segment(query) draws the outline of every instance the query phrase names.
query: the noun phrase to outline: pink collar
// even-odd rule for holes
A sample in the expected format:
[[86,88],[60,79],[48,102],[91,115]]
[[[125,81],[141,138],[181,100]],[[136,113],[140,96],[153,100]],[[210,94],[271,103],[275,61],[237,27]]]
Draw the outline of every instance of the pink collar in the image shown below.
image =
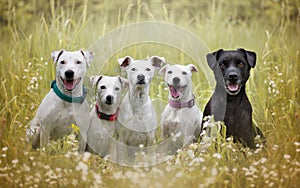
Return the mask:
[[119,111],[119,107],[117,110],[115,114],[112,114],[108,115],[104,113],[99,111],[99,108],[97,103],[95,106],[95,110],[97,115],[99,119],[103,119],[109,121],[116,121],[118,116]]
[[188,107],[190,108],[194,106],[195,104],[195,97],[193,94],[193,98],[191,100],[187,101],[182,101],[178,100],[180,101],[169,100],[169,105],[174,108],[183,108]]

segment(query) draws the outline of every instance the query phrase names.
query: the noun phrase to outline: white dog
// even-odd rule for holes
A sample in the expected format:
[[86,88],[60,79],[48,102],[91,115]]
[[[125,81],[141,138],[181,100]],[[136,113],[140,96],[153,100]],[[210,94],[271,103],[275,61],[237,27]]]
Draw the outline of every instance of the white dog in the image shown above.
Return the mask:
[[90,79],[91,85],[96,88],[97,96],[95,108],[94,107],[90,114],[91,118],[91,124],[87,134],[88,138],[87,142],[88,146],[87,150],[90,152],[95,152],[99,154],[103,157],[110,155],[114,146],[115,141],[114,137],[116,121],[118,116],[119,110],[119,103],[123,89],[128,86],[128,80],[121,77],[114,77],[104,76],[100,76],[91,76]]
[[165,76],[165,81],[169,89],[169,102],[165,108],[161,116],[161,121],[162,131],[163,137],[168,137],[172,135],[181,135],[181,138],[183,138],[183,143],[187,143],[193,140],[198,138],[200,130],[202,118],[202,114],[199,109],[195,102],[195,98],[192,92],[192,83],[191,78],[193,72],[197,72],[197,69],[194,65],[190,64],[186,66],[180,65],[170,65],[168,64],[161,68],[159,73]]
[[80,130],[80,134],[79,151],[81,152],[85,150],[86,142],[86,134],[90,124],[89,111],[88,103],[85,101],[86,91],[83,85],[83,80],[86,72],[93,58],[93,53],[81,50],[77,51],[69,51],[61,50],[59,51],[54,51],[51,55],[56,66],[56,80],[52,83],[50,92],[45,96],[38,109],[34,118],[30,123],[30,127],[27,131],[27,135],[33,139],[33,148],[37,148],[39,146],[45,146],[49,141],[51,139],[55,140],[70,133],[72,124],[76,124]]
[[153,145],[155,142],[155,134],[157,126],[157,122],[156,115],[155,111],[150,99],[149,94],[150,83],[154,75],[155,71],[160,68],[165,61],[164,57],[153,56],[146,60],[134,60],[131,56],[127,56],[118,60],[119,64],[122,69],[126,70],[128,76],[129,86],[129,90],[124,98],[120,108],[120,112],[116,129],[119,137],[119,141],[129,146],[137,147],[142,145],[147,146]]

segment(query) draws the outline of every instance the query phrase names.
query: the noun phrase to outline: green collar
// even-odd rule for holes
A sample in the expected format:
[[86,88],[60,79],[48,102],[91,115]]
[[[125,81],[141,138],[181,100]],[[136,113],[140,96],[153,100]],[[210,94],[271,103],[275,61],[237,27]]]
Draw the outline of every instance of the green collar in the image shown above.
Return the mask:
[[78,103],[82,104],[85,99],[87,92],[86,88],[83,85],[83,96],[79,97],[75,97],[69,96],[61,92],[57,86],[56,81],[57,80],[53,80],[51,84],[51,87],[57,96],[64,101],[71,103]]

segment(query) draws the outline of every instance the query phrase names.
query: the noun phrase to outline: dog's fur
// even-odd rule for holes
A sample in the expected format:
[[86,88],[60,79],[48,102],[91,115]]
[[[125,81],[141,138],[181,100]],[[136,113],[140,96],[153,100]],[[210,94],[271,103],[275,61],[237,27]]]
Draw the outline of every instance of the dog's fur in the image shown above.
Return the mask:
[[154,75],[155,71],[160,68],[165,61],[163,57],[153,56],[146,60],[134,60],[131,56],[127,56],[118,60],[120,67],[127,72],[128,79],[129,83],[129,90],[124,98],[120,108],[120,111],[116,130],[118,134],[119,140],[123,143],[129,146],[133,146],[137,147],[141,145],[145,146],[149,146],[155,144],[155,134],[157,126],[157,122],[156,115],[155,111],[150,99],[149,94],[150,83]]
[[91,118],[91,124],[87,134],[88,136],[87,145],[88,143],[87,151],[92,152],[99,154],[103,157],[110,155],[114,148],[115,138],[114,139],[116,120],[118,115],[120,99],[121,98],[122,90],[128,86],[128,80],[118,76],[116,77],[104,76],[100,76],[90,76],[90,82],[92,87],[96,88],[96,93],[97,97],[96,102],[100,111],[105,114],[110,115],[114,114],[115,119],[111,120],[104,119],[100,119],[97,113],[96,108],[93,108],[90,114]]
[[245,85],[250,75],[250,69],[255,67],[256,63],[256,53],[242,49],[232,50],[226,51],[221,49],[207,55],[207,61],[209,66],[213,71],[215,75],[216,83],[215,91],[206,106],[204,112],[204,116],[213,115],[216,121],[224,121],[226,128],[226,136],[228,137],[233,136],[235,142],[241,142],[245,146],[252,148],[255,148],[254,139],[257,135],[263,136],[263,135],[259,128],[252,124],[252,107],[245,92]]
[[192,82],[191,78],[193,72],[197,72],[197,68],[191,64],[185,66],[181,65],[171,65],[167,64],[158,72],[165,76],[165,82],[169,88],[169,101],[173,101],[179,104],[188,103],[189,101],[192,102],[192,106],[182,107],[172,107],[169,103],[165,108],[161,116],[161,124],[163,137],[168,137],[171,135],[175,135],[180,132],[184,139],[183,142],[187,143],[191,141],[195,141],[199,136],[202,118],[202,114],[200,110],[195,102],[194,96],[192,92]]
[[[32,139],[33,148],[36,148],[40,146],[45,146],[49,141],[51,139],[55,140],[70,133],[72,124],[76,124],[80,130],[80,134],[79,151],[84,151],[86,144],[86,134],[90,123],[88,102],[84,101],[82,104],[76,103],[71,103],[64,101],[58,97],[52,88],[49,93],[45,96],[38,109],[34,118],[30,123],[30,127],[27,131],[28,138]],[[67,96],[79,97],[83,95],[83,80],[86,72],[93,58],[93,53],[81,50],[77,51],[69,51],[62,50],[58,51],[54,51],[51,55],[56,67],[56,81],[58,89]]]

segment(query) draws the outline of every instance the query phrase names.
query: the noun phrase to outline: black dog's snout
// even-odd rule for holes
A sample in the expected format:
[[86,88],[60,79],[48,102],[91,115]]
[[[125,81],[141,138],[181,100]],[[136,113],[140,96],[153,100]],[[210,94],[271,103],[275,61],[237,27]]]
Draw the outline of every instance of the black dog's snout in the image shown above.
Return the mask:
[[65,73],[66,78],[73,78],[74,76],[74,72],[71,70],[67,70]]
[[174,77],[173,80],[174,85],[175,84],[179,84],[180,80],[180,78],[178,77]]
[[233,80],[234,81],[238,79],[238,74],[234,72],[232,72],[228,74],[228,78],[229,80]]
[[109,94],[106,98],[106,103],[108,104],[112,104],[112,103],[114,99],[114,97],[110,95]]

